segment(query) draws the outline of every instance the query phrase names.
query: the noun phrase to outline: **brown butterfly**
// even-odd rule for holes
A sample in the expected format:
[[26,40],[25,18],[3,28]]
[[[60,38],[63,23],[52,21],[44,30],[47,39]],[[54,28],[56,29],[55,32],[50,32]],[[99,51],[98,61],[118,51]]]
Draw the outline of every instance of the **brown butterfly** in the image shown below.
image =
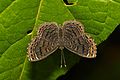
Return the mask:
[[[38,30],[37,35],[31,42],[28,47],[28,56],[30,61],[38,61],[43,59],[47,57],[59,48],[60,49],[63,51],[64,47],[65,48],[74,53],[80,56],[88,58],[95,58],[96,56],[97,51],[95,50],[97,50],[96,45],[93,39],[88,34],[84,32],[84,26],[79,22],[74,20],[72,21],[67,21],[63,23],[63,26],[58,26],[57,23],[53,22],[49,22],[42,24]],[[64,60],[64,64],[66,67],[64,55],[62,51],[61,53],[61,65],[62,63],[62,59]]]

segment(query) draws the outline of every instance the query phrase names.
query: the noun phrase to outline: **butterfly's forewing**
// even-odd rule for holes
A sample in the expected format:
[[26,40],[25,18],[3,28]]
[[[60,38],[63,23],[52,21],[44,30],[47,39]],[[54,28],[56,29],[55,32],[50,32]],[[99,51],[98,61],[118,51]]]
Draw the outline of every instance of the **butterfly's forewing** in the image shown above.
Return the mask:
[[63,25],[63,37],[64,41],[63,39],[64,43],[64,47],[71,51],[72,52],[78,55],[83,57],[92,58],[96,57],[96,46],[92,38],[85,33],[84,34],[84,29],[82,24],[80,22],[74,21],[66,21]]
[[37,36],[32,40],[28,48],[28,56],[31,62],[32,61],[36,61],[41,60],[45,58],[55,51],[58,47],[58,27],[56,23],[46,23],[42,25],[41,25],[39,29],[38,30]]

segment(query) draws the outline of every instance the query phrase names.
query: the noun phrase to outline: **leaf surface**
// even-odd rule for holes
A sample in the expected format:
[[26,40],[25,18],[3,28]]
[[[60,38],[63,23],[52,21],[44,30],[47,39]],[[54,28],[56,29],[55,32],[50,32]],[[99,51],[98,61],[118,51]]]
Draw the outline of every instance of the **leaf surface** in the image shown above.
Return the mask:
[[[85,27],[85,31],[89,34],[94,38],[96,43],[99,44],[106,39],[115,28],[120,22],[120,13],[119,15],[120,9],[120,1],[118,0],[111,1],[107,0],[80,0],[75,2],[76,4],[72,6],[66,6],[62,0],[6,0],[4,1],[0,0],[0,80],[50,80],[54,80],[58,77],[63,74],[69,69],[76,63],[79,61],[80,57],[76,55],[72,54],[72,53],[65,49],[64,52],[67,64],[67,68],[60,68],[60,50],[58,50],[53,54],[46,59],[45,59],[41,61],[32,63],[28,61],[27,56],[27,51],[28,43],[30,43],[31,39],[35,37],[36,36],[36,32],[40,24],[44,23],[45,22],[56,22],[61,25],[64,21],[69,20],[73,20],[75,19],[82,22],[83,23]],[[32,30],[31,34],[27,33]]]
[[75,18],[75,19],[80,21],[84,24],[85,28],[85,31],[90,34],[91,34],[91,35],[94,39],[97,44],[99,44],[103,41],[106,40],[109,35],[110,35],[120,22],[120,13],[119,15],[120,9],[120,1],[118,0],[111,0],[113,1],[107,0],[76,0],[74,4],[76,5],[72,6],[68,6],[68,8]]

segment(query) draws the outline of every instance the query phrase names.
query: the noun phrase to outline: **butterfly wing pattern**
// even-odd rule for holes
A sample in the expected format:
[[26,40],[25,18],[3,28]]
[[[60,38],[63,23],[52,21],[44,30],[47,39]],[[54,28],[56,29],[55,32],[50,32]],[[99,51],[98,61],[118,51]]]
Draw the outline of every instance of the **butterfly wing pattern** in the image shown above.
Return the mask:
[[92,58],[96,57],[97,50],[96,45],[93,39],[88,34],[84,32],[84,27],[80,22],[73,20],[72,21],[68,21],[64,22],[62,27],[57,25],[58,24],[54,22],[50,22],[42,24],[38,30],[37,35],[31,42],[28,47],[28,56],[30,61],[37,61],[41,60],[45,58],[51,54],[58,49],[58,48],[62,50],[64,47],[74,53],[80,56],[88,58]]
[[63,36],[64,41],[63,39],[64,43],[64,47],[71,51],[72,52],[80,56],[88,58],[92,58],[96,57],[96,44],[95,44],[93,39],[86,33],[84,32],[84,28],[82,24],[80,22],[74,21],[67,21],[63,23],[63,32],[64,38]]
[[37,61],[41,60],[45,58],[55,51],[56,51],[56,50],[58,47],[58,28],[56,23],[50,22],[52,23],[46,23],[42,24],[38,30],[37,35],[31,42],[29,45],[28,50],[28,56],[30,61]]

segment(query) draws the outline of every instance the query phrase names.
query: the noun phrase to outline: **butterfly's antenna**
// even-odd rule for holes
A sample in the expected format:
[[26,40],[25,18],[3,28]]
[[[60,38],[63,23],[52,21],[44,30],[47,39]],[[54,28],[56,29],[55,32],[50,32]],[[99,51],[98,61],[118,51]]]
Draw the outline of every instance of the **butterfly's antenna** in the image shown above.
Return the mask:
[[61,49],[61,67],[60,65],[61,69],[64,62],[64,67],[66,67],[66,62],[64,54],[63,49]]

